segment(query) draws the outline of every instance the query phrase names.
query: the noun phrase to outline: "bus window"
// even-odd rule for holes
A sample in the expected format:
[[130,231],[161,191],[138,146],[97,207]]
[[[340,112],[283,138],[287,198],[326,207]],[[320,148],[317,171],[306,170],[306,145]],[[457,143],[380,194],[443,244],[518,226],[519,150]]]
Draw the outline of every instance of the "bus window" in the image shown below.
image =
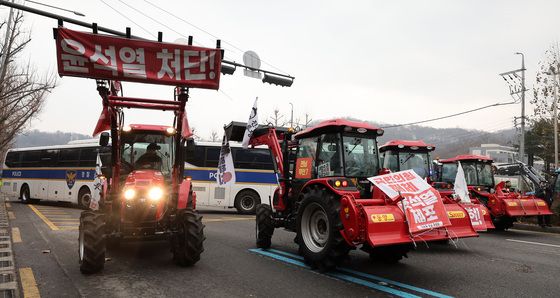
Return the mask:
[[194,151],[195,152],[190,154],[185,151],[184,153],[186,157],[185,158],[186,162],[194,166],[200,167],[204,167],[204,162],[205,156],[204,158],[205,152],[205,148],[207,147],[201,146],[196,146]]
[[221,147],[207,147],[206,150],[205,167],[217,167],[218,165],[219,156]]
[[40,164],[41,167],[54,167],[57,165],[59,150],[53,149],[46,149],[48,150],[43,150],[41,151]]
[[14,168],[21,167],[21,159],[20,159],[22,155],[20,152],[15,151],[11,151],[7,153],[7,154],[5,162],[6,166],[11,167],[16,167]]
[[250,149],[236,148],[232,148],[233,153],[234,167],[241,169],[253,169],[274,170],[274,167],[272,157],[270,151],[265,149]]
[[82,167],[94,167],[96,166],[97,156],[97,152],[96,148],[82,148],[80,152],[80,157],[79,166]]
[[69,148],[67,149],[61,149],[59,154],[59,158],[58,165],[61,167],[77,167],[79,164],[79,157],[80,149],[76,148]]
[[40,166],[40,163],[41,151],[37,150],[35,151],[31,151],[23,152],[22,155],[22,160],[21,167],[36,167]]

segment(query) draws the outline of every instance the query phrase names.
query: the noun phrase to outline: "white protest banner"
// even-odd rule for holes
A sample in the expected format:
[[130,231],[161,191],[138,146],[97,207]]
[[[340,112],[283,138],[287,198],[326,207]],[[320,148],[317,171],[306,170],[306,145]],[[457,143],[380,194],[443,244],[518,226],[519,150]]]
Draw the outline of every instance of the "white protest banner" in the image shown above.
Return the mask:
[[254,102],[247,124],[247,125],[243,139],[242,144],[243,149],[247,149],[249,144],[249,141],[254,131],[258,126],[257,102],[258,98],[258,97],[257,97]]
[[461,204],[462,203],[471,203],[470,196],[469,198],[469,193],[466,181],[464,174],[463,169],[460,162],[458,162],[458,165],[457,172],[454,184],[454,190],[455,194],[459,196]]
[[399,202],[401,209],[405,210],[405,214],[408,221],[409,231],[412,234],[436,228],[450,226],[451,224],[439,192],[432,187],[417,174],[412,170],[397,172],[368,178],[373,184],[381,190],[394,201],[400,197],[404,198]]
[[101,170],[102,163],[98,152],[96,162],[95,175],[93,187],[94,188],[91,197],[89,207],[92,210],[98,210],[99,208],[99,202],[101,197],[101,193],[103,190],[103,178],[104,180]]
[[227,139],[227,135],[224,134],[223,140],[220,152],[216,177],[217,183],[221,186],[226,185],[235,184],[236,179],[234,165],[230,146],[229,145],[229,140]]

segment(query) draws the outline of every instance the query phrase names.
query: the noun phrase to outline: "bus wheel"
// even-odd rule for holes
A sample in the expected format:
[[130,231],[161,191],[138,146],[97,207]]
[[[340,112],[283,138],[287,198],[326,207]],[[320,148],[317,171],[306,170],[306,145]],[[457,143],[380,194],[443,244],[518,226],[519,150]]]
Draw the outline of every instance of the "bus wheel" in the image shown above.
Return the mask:
[[82,187],[79,192],[78,195],[78,203],[79,207],[83,209],[88,210],[90,205],[91,199],[91,192],[88,187]]
[[23,203],[27,204],[31,202],[30,193],[29,188],[27,184],[24,184],[21,189],[20,195],[20,199]]
[[234,205],[240,214],[254,214],[257,206],[260,202],[260,198],[257,193],[251,190],[243,190],[237,194]]

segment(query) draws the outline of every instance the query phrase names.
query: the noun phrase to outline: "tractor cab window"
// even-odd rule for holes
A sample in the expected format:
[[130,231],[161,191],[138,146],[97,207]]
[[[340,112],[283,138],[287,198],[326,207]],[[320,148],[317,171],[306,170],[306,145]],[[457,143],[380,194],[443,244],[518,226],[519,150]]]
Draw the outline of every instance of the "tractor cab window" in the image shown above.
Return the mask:
[[479,185],[477,182],[477,170],[475,166],[475,164],[469,163],[462,163],[463,172],[464,172],[465,179],[468,185]]
[[[445,163],[442,165],[441,172],[441,178],[442,182],[450,183],[454,183],[456,176],[458,167],[456,163]],[[468,185],[468,180],[467,183]]]
[[310,179],[315,177],[315,166],[316,154],[318,142],[318,137],[301,139],[300,139],[298,144],[294,178],[297,179]]
[[483,163],[485,164],[477,164],[478,185],[485,186],[489,186],[493,187],[494,183],[493,178],[492,166],[488,163]]
[[399,152],[399,170],[407,170],[411,169],[423,178],[428,177],[429,173],[429,157],[427,152]]
[[131,132],[123,136],[123,146],[121,150],[122,154],[123,168],[124,172],[131,172],[132,170],[151,169],[161,171],[164,176],[169,176],[171,175],[173,155],[173,137],[161,134],[153,133],[151,134],[143,132]]
[[319,152],[317,163],[317,173],[318,177],[338,176],[342,176],[342,164],[340,150],[340,139],[339,134],[325,134],[320,137],[320,141]]
[[383,168],[387,168],[391,170],[392,172],[396,172],[399,171],[398,160],[398,153],[396,152],[391,151],[387,151],[384,153],[383,164]]
[[361,135],[344,135],[343,137],[344,159],[345,175],[349,177],[370,177],[376,175],[378,172],[378,165],[379,161],[376,140],[375,138],[368,137]]

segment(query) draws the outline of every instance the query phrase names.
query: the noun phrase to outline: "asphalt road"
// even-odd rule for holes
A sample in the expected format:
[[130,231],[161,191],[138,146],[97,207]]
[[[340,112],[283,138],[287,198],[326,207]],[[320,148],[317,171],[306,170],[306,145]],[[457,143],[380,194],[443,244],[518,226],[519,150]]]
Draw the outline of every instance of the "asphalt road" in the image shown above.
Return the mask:
[[[200,262],[188,269],[174,266],[167,242],[127,243],[107,254],[108,260],[102,273],[85,276],[79,272],[77,245],[79,209],[64,204],[42,203],[31,205],[12,202],[7,207],[11,214],[11,226],[19,229],[21,241],[13,244],[16,266],[31,271],[41,297],[188,297],[192,296],[217,297],[382,297],[392,296],[413,297],[560,297],[560,235],[514,230],[501,233],[484,233],[478,238],[461,240],[456,247],[449,245],[432,245],[428,248],[422,245],[399,264],[387,265],[372,263],[366,254],[360,251],[352,252],[350,260],[339,270],[323,275],[307,268],[297,255],[297,247],[293,242],[294,234],[280,230],[275,231],[272,251],[254,250],[254,217],[238,215],[228,211],[202,211],[206,228],[205,251]],[[21,280],[24,292],[30,283],[26,280]]]

